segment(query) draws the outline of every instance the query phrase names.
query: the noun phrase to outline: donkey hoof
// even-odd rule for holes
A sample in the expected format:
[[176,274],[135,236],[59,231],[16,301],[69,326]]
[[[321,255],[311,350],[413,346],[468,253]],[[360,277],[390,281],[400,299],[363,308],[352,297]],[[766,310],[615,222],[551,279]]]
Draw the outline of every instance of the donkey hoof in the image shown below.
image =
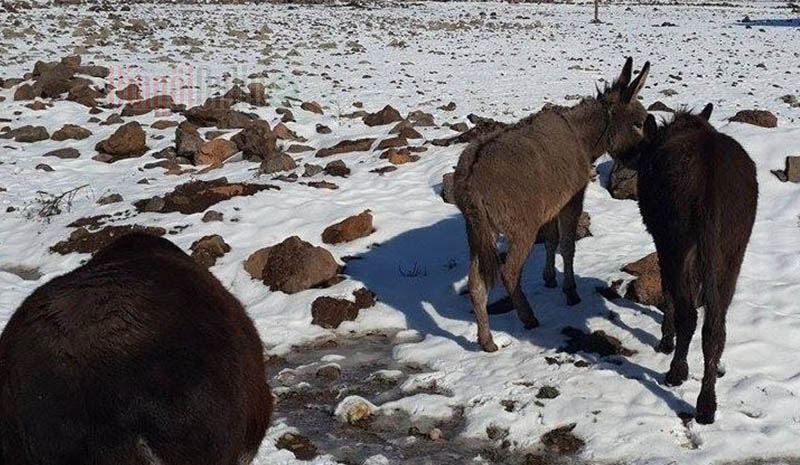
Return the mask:
[[655,349],[657,352],[665,354],[671,354],[674,350],[674,343],[672,340],[668,340],[662,339],[659,344]]
[[570,306],[574,306],[580,303],[581,299],[577,293],[578,292],[572,291],[567,291],[565,292],[567,299],[567,305]]
[[665,384],[669,386],[678,386],[682,385],[684,381],[688,378],[688,368],[684,369],[679,369],[671,368],[665,377]]
[[546,279],[544,282],[544,286],[547,288],[554,288],[558,287],[558,284],[556,279],[554,278],[552,279]]
[[489,353],[496,352],[498,349],[497,345],[492,341],[488,341],[490,342],[481,342],[480,345],[483,351]]
[[698,409],[695,419],[698,424],[708,425],[714,423],[715,419],[715,410],[704,410]]
[[528,330],[536,328],[539,326],[539,320],[534,317],[530,317],[530,318],[523,321],[523,325],[526,330]]

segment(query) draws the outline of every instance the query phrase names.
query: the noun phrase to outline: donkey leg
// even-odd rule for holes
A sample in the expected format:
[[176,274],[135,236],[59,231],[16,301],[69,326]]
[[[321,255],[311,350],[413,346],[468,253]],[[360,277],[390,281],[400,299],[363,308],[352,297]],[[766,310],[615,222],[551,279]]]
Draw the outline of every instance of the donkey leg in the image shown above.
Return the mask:
[[546,260],[543,272],[543,278],[545,287],[549,288],[553,288],[557,287],[555,268],[555,256],[558,245],[558,223],[555,219],[540,228],[539,235],[543,237],[546,251]]
[[666,354],[670,354],[674,351],[675,343],[675,319],[674,300],[670,294],[666,289],[663,289],[663,301],[659,307],[663,313],[663,318],[661,327],[662,335],[659,344],[656,348],[656,351]]
[[713,424],[717,406],[715,388],[720,360],[724,347],[726,337],[725,320],[724,314],[716,309],[709,312],[707,308],[702,331],[702,341],[705,364],[701,390],[697,400],[696,413],[696,421],[701,424]]
[[486,285],[480,272],[480,264],[477,256],[472,256],[471,261],[468,282],[469,292],[478,328],[478,342],[482,349],[487,352],[493,352],[497,350],[497,347],[493,340],[488,321],[487,302],[488,297]]
[[564,262],[564,267],[563,290],[567,297],[567,305],[572,306],[578,304],[581,300],[576,290],[576,286],[573,267],[576,235],[578,222],[583,206],[584,190],[580,190],[569,202],[558,215],[558,230],[560,241],[561,252]]
[[696,329],[698,314],[692,303],[692,299],[684,293],[678,292],[673,294],[674,296],[675,323],[677,340],[676,343],[675,351],[671,365],[665,379],[666,384],[672,386],[680,386],[688,377],[688,368],[687,357],[690,343]]
[[501,272],[503,281],[507,291],[517,311],[518,316],[526,329],[530,329],[540,326],[528,301],[521,288],[521,276],[524,265],[532,249],[534,240],[522,240],[518,238],[514,238],[510,240],[508,253],[506,263],[504,264]]

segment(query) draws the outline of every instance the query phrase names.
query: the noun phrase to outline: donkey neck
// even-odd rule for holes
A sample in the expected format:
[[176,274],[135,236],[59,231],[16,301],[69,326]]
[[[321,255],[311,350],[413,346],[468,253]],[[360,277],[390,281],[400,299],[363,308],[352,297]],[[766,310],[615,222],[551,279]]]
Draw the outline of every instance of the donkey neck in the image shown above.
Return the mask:
[[608,140],[608,136],[610,129],[610,117],[604,104],[595,98],[586,98],[576,105],[564,111],[563,116],[569,123],[581,144],[585,148],[585,153],[591,157],[591,162],[603,155],[607,150]]

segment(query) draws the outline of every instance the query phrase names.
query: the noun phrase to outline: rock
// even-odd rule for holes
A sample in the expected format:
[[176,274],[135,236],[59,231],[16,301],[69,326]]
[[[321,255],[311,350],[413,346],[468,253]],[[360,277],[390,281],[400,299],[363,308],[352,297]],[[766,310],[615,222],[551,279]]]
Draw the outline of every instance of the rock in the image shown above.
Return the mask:
[[395,134],[406,139],[421,139],[422,135],[412,126],[410,122],[406,121],[401,121],[388,133]]
[[407,140],[401,136],[391,138],[382,140],[376,148],[376,150],[382,150],[390,148],[395,148],[402,147],[408,145]]
[[44,110],[48,108],[48,105],[41,101],[38,100],[24,106],[35,111],[40,111]]
[[556,398],[561,394],[557,388],[550,386],[542,386],[536,395],[536,398],[541,399],[554,399]]
[[406,119],[411,122],[413,126],[418,127],[430,127],[435,126],[434,118],[432,114],[424,112],[421,110],[416,110],[409,113]]
[[322,124],[317,123],[316,126],[316,132],[320,134],[330,134],[332,131],[329,127]]
[[122,100],[131,101],[141,100],[143,98],[140,89],[138,85],[132,83],[125,87],[115,92],[116,97]]
[[462,143],[468,143],[483,137],[501,129],[508,127],[508,123],[499,122],[492,119],[471,114],[467,117],[475,126],[468,130],[456,136],[442,139],[436,139],[432,141],[433,145],[440,146],[447,146]]
[[32,100],[36,97],[33,86],[27,83],[18,87],[15,91],[13,97],[13,101],[23,101]]
[[235,135],[231,139],[244,154],[245,158],[249,160],[266,160],[277,154],[276,136],[272,131],[268,123],[262,120],[255,120],[247,123],[244,129]]
[[224,98],[232,100],[237,103],[249,101],[249,96],[239,85],[234,85],[229,91],[224,94]]
[[609,180],[608,189],[612,197],[616,199],[627,199],[638,200],[638,176],[636,170],[628,167],[623,163],[618,160],[616,160],[612,169]]
[[443,174],[441,196],[443,200],[447,203],[451,204],[455,204],[454,193],[454,172]]
[[138,122],[134,121],[121,126],[108,138],[98,143],[95,148],[100,153],[111,155],[113,158],[112,162],[122,159],[137,157],[141,156],[149,150],[146,144],[146,137],[145,133]]
[[51,166],[43,163],[41,163],[36,165],[35,169],[47,172],[53,172],[54,170]]
[[66,124],[52,134],[51,139],[57,141],[63,141],[68,139],[79,140],[85,139],[92,135],[92,131],[79,126],[71,124]]
[[365,125],[370,126],[370,127],[384,125],[399,121],[403,119],[398,111],[389,105],[386,105],[383,109],[375,113],[365,115],[362,119]]
[[120,124],[124,123],[124,121],[120,115],[118,114],[111,114],[105,121],[100,123],[101,127],[103,125],[113,125]]
[[327,164],[324,169],[325,173],[331,176],[340,177],[348,177],[351,171],[342,160],[336,160]]
[[216,260],[232,249],[224,240],[220,235],[211,235],[203,237],[192,244],[189,248],[192,252],[191,256],[197,263],[206,268],[209,268],[215,264]]
[[320,104],[312,101],[313,102],[303,102],[300,107],[304,110],[307,111],[318,114],[323,114],[323,110]]
[[181,109],[174,102],[170,95],[157,95],[150,98],[127,104],[122,111],[122,115],[127,117],[143,115],[157,109],[168,109],[174,111]]
[[291,144],[285,151],[288,153],[300,153],[314,150],[314,147],[308,146],[309,145],[297,144]]
[[162,197],[158,196],[154,196],[146,201],[141,207],[140,210],[143,212],[161,212],[166,205],[165,201]]
[[281,121],[284,123],[292,122],[296,122],[292,112],[287,108],[277,108],[275,112],[281,115],[282,115]]
[[41,126],[35,126],[28,125],[8,131],[0,135],[0,138],[7,139],[12,139],[16,142],[25,143],[32,143],[48,139],[49,135],[46,129]]
[[376,140],[373,138],[361,138],[363,139],[351,140],[344,140],[331,147],[325,148],[318,150],[315,156],[321,158],[335,155],[343,153],[365,151],[369,151]]
[[278,123],[272,130],[275,135],[277,139],[293,141],[300,139],[296,134],[283,123]]
[[356,426],[365,423],[374,414],[377,409],[374,405],[362,397],[356,396],[348,396],[338,404],[334,412],[334,416],[341,422]]
[[392,148],[390,148],[379,157],[387,160],[394,165],[400,165],[414,162],[418,161],[420,157],[416,155],[411,154],[408,150],[404,148],[399,150]]
[[269,248],[262,272],[262,281],[274,291],[280,291],[291,294],[315,287],[322,286],[335,279],[339,271],[339,267],[330,252],[320,247],[316,247],[302,240],[296,236],[292,236],[280,243]]
[[355,299],[354,301],[329,297],[325,296],[317,298],[312,305],[312,324],[329,329],[333,329],[337,328],[345,321],[354,321],[357,317],[360,310],[371,307],[375,304],[375,297],[373,293],[365,288],[362,288],[353,292]]
[[654,252],[639,260],[625,265],[621,270],[638,278],[629,284],[625,294],[626,299],[645,305],[660,306],[664,304],[664,299],[661,281],[659,264],[657,254]]
[[367,210],[358,215],[350,217],[340,222],[327,227],[322,234],[322,242],[328,244],[335,244],[352,241],[370,235],[374,230],[372,222],[373,218],[369,210]]
[[285,171],[291,171],[297,167],[296,163],[291,156],[283,153],[278,153],[261,162],[259,169],[260,174],[270,174]]
[[79,84],[71,87],[70,88],[67,96],[67,100],[76,102],[90,108],[95,107],[97,104],[96,100],[103,97],[103,93],[93,88],[87,84]]
[[177,155],[193,159],[197,152],[204,143],[204,138],[199,134],[198,127],[188,121],[184,121],[177,126],[175,138]]
[[456,103],[451,101],[446,105],[444,105],[437,108],[444,111],[449,111],[447,112],[453,111],[457,108]]
[[337,190],[339,186],[334,183],[326,181],[322,180],[324,181],[320,181],[310,182],[306,184],[310,187],[320,189]]
[[[194,180],[178,186],[171,192],[163,196],[165,207],[159,210],[162,213],[179,212],[187,215],[204,211],[213,205],[237,196],[250,196],[265,190],[280,190],[276,186],[265,184],[229,183],[225,177],[209,181]],[[133,202],[138,211],[142,211],[150,199],[143,199]]]
[[266,88],[264,84],[256,82],[252,82],[247,86],[250,93],[250,103],[256,106],[263,106],[267,105],[266,92]]
[[169,129],[175,127],[176,127],[180,124],[178,122],[169,120],[158,120],[151,124],[151,127],[155,129],[162,130]]
[[653,111],[657,111],[674,113],[674,110],[666,105],[662,102],[660,101],[656,101],[647,108],[647,112]]
[[223,214],[220,212],[213,210],[208,210],[203,216],[201,220],[202,222],[206,223],[211,222],[222,221],[223,219]]
[[220,164],[238,152],[237,144],[231,141],[223,139],[215,139],[203,144],[194,156],[195,165],[209,165]]
[[158,227],[145,227],[138,225],[125,225],[121,226],[108,226],[96,232],[89,232],[86,228],[82,227],[73,231],[70,235],[68,239],[60,242],[51,247],[50,250],[64,255],[75,252],[80,253],[91,253],[93,254],[109,245],[118,238],[133,232],[138,232],[158,236],[162,236],[167,233],[165,229]]
[[796,183],[800,183],[800,156],[787,156],[785,162],[784,179],[781,180],[786,181]]
[[773,128],[777,126],[777,117],[768,111],[758,110],[742,110],[728,120],[732,122],[739,122],[758,126],[766,128]]
[[304,166],[305,170],[304,174],[301,176],[306,177],[312,177],[322,172],[323,172],[324,168],[322,166],[313,164],[305,164]]
[[112,193],[104,196],[97,200],[97,204],[102,205],[106,205],[114,203],[122,202],[124,199],[120,194],[116,193]]
[[252,121],[256,119],[256,116],[230,109],[235,101],[223,98],[218,98],[208,99],[203,105],[191,108],[185,111],[184,114],[188,121],[200,127],[208,127],[215,126],[221,129],[244,128]]
[[574,423],[569,425],[557,428],[544,434],[540,440],[550,452],[561,455],[574,455],[585,446],[585,442],[572,433],[576,426]]
[[591,218],[588,212],[583,211],[580,216],[578,222],[576,234],[576,241],[587,237],[592,237],[593,235],[590,230],[591,222]]
[[279,438],[275,444],[276,449],[287,450],[292,453],[297,460],[309,461],[314,459],[317,455],[317,449],[309,439],[301,435],[294,433],[285,433]]
[[48,157],[55,157],[63,159],[72,159],[80,157],[80,153],[77,149],[71,148],[63,148],[47,152],[41,156]]
[[55,66],[47,66],[42,68],[42,72],[37,76],[36,80],[34,93],[45,98],[56,98],[70,90],[76,83],[72,81],[73,77],[75,73],[75,69],[58,62]]
[[452,124],[450,125],[450,129],[457,132],[466,132],[469,128],[469,126],[464,122],[460,122],[458,123]]

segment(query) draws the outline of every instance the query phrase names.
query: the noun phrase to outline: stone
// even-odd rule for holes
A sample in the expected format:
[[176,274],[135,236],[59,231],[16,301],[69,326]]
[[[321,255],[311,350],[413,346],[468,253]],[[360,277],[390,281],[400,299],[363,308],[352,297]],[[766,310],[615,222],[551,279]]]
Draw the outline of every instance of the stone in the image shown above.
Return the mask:
[[121,114],[126,117],[143,115],[157,109],[167,109],[176,111],[179,109],[170,95],[157,95],[146,99],[127,104],[123,109]]
[[728,120],[730,121],[749,124],[767,128],[773,128],[777,127],[777,117],[769,111],[759,110],[742,110]]
[[122,202],[124,199],[120,194],[116,193],[112,193],[107,195],[106,195],[97,200],[97,204],[102,205],[106,205],[114,203]]
[[23,143],[32,143],[48,139],[49,135],[46,129],[42,126],[35,126],[28,125],[8,131],[0,135],[0,138],[7,139],[12,139],[16,142]]
[[312,101],[313,102],[303,102],[300,107],[304,110],[310,112],[318,114],[323,114],[323,110],[320,104]]
[[324,168],[324,172],[330,176],[341,177],[348,177],[351,171],[342,160],[336,160],[327,164]]
[[445,203],[455,204],[454,191],[454,173],[450,172],[443,175],[442,181],[442,185],[441,196]]
[[334,412],[334,416],[342,422],[352,425],[357,425],[362,424],[366,421],[376,412],[377,408],[367,400],[358,396],[348,396],[338,404]]
[[122,100],[131,101],[141,100],[142,96],[141,91],[138,85],[132,83],[127,86],[115,92],[116,97]]
[[277,153],[262,161],[258,171],[262,174],[270,174],[285,171],[291,171],[297,167],[296,163],[290,155],[282,153]]
[[34,89],[31,85],[26,83],[18,87],[15,91],[13,97],[13,101],[22,101],[33,100],[36,96]]
[[339,271],[339,266],[329,251],[320,247],[316,247],[302,240],[296,236],[292,236],[278,244],[270,247],[263,270],[262,281],[273,290],[291,294],[330,283],[337,275]]
[[629,284],[625,294],[626,299],[645,305],[660,306],[664,304],[664,300],[658,258],[657,254],[654,252],[634,262],[625,265],[621,270],[638,278]]
[[177,126],[175,138],[177,155],[192,159],[200,148],[204,144],[204,140],[200,134],[199,135],[198,127],[188,121],[184,121]]
[[266,121],[260,120],[255,120],[247,123],[243,130],[235,135],[231,139],[243,153],[246,159],[251,160],[266,160],[275,155],[278,151],[276,143],[277,138]]
[[403,120],[402,117],[398,111],[389,105],[386,105],[383,109],[375,113],[365,115],[362,119],[365,125],[370,126],[370,127],[384,125]]
[[72,159],[80,157],[80,153],[77,149],[71,148],[63,148],[48,152],[42,155],[45,157],[55,157],[63,159]]
[[194,159],[196,165],[209,165],[220,164],[238,152],[237,144],[231,141],[223,139],[215,139],[203,144],[196,153]]
[[322,242],[328,244],[336,244],[351,241],[368,236],[374,232],[373,223],[373,218],[369,210],[367,210],[358,215],[347,218],[326,228],[322,234]]
[[51,139],[57,141],[62,141],[70,139],[77,140],[82,140],[91,136],[92,132],[89,130],[79,126],[71,124],[66,124],[52,134]]
[[318,150],[315,156],[319,158],[327,157],[343,153],[365,151],[369,151],[376,140],[373,138],[361,138],[363,139],[349,140],[343,140],[331,147],[325,148]]
[[324,296],[316,299],[312,304],[312,324],[329,329],[333,329],[337,328],[345,321],[354,321],[359,314],[360,310],[374,306],[375,302],[375,295],[364,287],[353,292],[355,299],[354,301]]
[[674,113],[674,110],[662,102],[660,101],[656,101],[647,108],[647,112],[656,111],[667,112]]
[[231,248],[220,235],[209,235],[201,238],[193,243],[189,248],[192,252],[191,256],[197,263],[206,268],[209,268],[215,264],[216,260],[231,250]]
[[149,150],[146,144],[146,135],[138,122],[134,121],[121,126],[108,138],[98,143],[95,148],[98,152],[111,155],[115,161],[122,159],[137,157],[141,156]]
[[223,219],[223,213],[213,210],[208,210],[203,216],[201,220],[203,223],[222,221]]

